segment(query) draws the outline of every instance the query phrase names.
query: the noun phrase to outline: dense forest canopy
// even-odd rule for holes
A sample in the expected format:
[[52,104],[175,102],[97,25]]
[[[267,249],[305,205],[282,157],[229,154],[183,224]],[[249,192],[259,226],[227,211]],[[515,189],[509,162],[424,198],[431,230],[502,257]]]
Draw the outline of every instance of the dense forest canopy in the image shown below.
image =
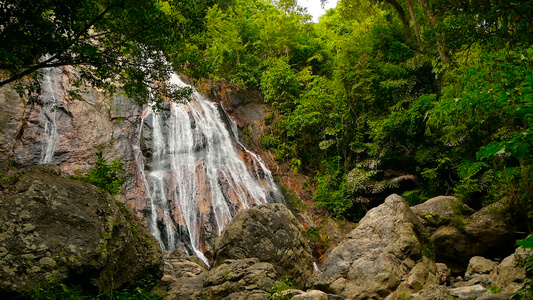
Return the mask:
[[275,110],[270,131],[264,134],[261,145],[275,153],[276,159],[288,163],[294,171],[312,175],[316,202],[337,217],[355,220],[390,192],[399,192],[413,205],[438,194],[453,194],[474,208],[505,198],[510,221],[524,224],[533,217],[532,165],[533,25],[533,4],[528,0],[505,1],[497,0],[342,0],[315,24],[294,1],[235,0],[231,1],[89,0],[65,1],[60,0],[8,1],[0,1],[0,84],[23,82],[27,94],[36,91],[22,79],[38,77],[38,70],[48,66],[73,65],[80,67],[78,79],[113,90],[116,82],[131,96],[147,100],[149,92],[166,91],[161,84],[171,68],[178,69],[192,77],[228,80],[244,89],[259,89]]
[[532,45],[533,5],[528,1],[343,0],[316,25],[300,10],[266,1],[237,1],[226,7],[215,5],[206,12],[206,32],[190,48],[198,52],[193,57],[202,57],[202,64],[192,64],[188,71],[194,76],[228,80],[245,88],[259,89],[276,110],[272,130],[263,136],[262,146],[272,150],[278,160],[289,163],[295,171],[314,175],[315,201],[338,217],[356,219],[390,192],[400,192],[413,204],[438,194],[454,194],[471,206],[478,207],[506,197],[510,220],[522,222],[530,217],[531,206],[532,92]]

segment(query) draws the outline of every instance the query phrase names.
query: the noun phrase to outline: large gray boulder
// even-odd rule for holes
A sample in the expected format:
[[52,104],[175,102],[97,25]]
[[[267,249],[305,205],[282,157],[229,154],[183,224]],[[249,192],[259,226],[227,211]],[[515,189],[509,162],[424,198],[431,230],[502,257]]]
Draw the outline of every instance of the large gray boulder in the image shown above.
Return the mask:
[[114,289],[136,283],[139,279],[151,276],[159,279],[162,274],[162,254],[157,242],[127,208],[97,187],[77,181],[62,177],[58,168],[51,166],[38,166],[19,176],[11,186],[5,186],[0,196],[0,275],[0,294],[22,292],[47,282],[81,285],[89,289],[100,290]]
[[410,294],[418,291],[431,284],[438,284],[439,281],[434,261],[424,256],[423,251],[426,245],[421,241],[424,230],[418,218],[411,210],[403,198],[397,195],[391,195],[386,199],[385,203],[369,211],[361,221],[358,227],[349,234],[344,242],[334,248],[321,267],[321,272],[316,273],[308,280],[308,285],[313,288],[340,295],[350,299],[383,299],[393,292],[400,294]]
[[[462,216],[457,214],[452,217],[447,213],[444,219],[449,220],[453,220],[455,222],[444,223],[437,216],[444,215],[445,210],[427,215],[425,214],[433,210],[428,207],[438,207],[453,206],[458,207],[461,202],[453,202],[453,198],[445,197],[437,197],[435,203],[423,209],[419,206],[411,208],[425,219],[428,219],[436,222],[430,224],[426,221],[429,227],[438,225],[441,227],[433,227],[432,231],[431,239],[437,249],[436,254],[437,260],[444,262],[456,272],[463,272],[468,264],[470,259],[475,256],[499,257],[509,255],[514,249],[514,241],[516,240],[515,231],[505,220],[506,216],[504,212],[505,203],[505,199],[485,207],[469,216]],[[437,208],[433,211],[439,211]]]
[[215,243],[214,258],[214,267],[219,266],[229,259],[257,258],[262,262],[267,262],[273,265],[280,276],[291,276],[294,286],[298,288],[302,287],[313,272],[313,261],[303,229],[289,209],[281,204],[268,204],[242,211],[229,223]]

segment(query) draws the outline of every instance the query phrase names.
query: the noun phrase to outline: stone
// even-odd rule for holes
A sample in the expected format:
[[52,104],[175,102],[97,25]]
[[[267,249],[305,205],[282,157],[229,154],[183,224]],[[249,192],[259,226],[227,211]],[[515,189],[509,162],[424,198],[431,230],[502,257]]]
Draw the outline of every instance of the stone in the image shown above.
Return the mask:
[[195,257],[188,257],[179,250],[164,251],[164,275],[156,291],[159,296],[165,300],[187,300],[191,299],[194,293],[202,289],[207,273],[206,268],[200,260]]
[[41,165],[21,174],[11,189],[0,194],[0,203],[2,207],[0,211],[0,245],[2,245],[0,263],[0,294],[21,292],[50,281],[81,286],[89,290],[99,290],[106,291],[135,284],[138,280],[148,277],[161,278],[163,268],[161,251],[158,243],[130,210],[97,187],[61,176],[59,168],[47,165]]
[[437,227],[448,224],[450,219],[457,214],[462,215],[463,213],[467,215],[473,214],[474,210],[464,204],[455,197],[451,196],[439,196],[430,199],[420,204],[411,207],[414,213],[420,217],[424,226],[429,227]]
[[454,300],[458,299],[457,297],[453,296],[447,288],[441,285],[430,285],[426,287],[426,288],[419,292],[410,295],[410,299],[415,300]]
[[477,242],[455,227],[447,225],[440,227],[432,234],[431,239],[435,247],[436,255],[437,259],[445,263],[450,267],[456,268],[456,272],[464,271],[471,257],[484,253],[486,247],[481,243]]
[[521,261],[523,261],[530,255],[532,255],[532,250],[519,247],[514,253],[507,257],[496,267],[495,272],[494,281],[494,285],[502,289],[502,292],[506,292],[515,293],[523,287],[526,277],[526,272]]
[[396,290],[410,294],[415,292],[428,285],[438,283],[435,262],[422,255],[423,244],[420,239],[423,234],[424,229],[417,217],[411,210],[403,198],[397,195],[390,195],[383,204],[369,211],[360,222],[359,226],[348,235],[346,240],[332,250],[317,273],[309,279],[308,286],[317,289],[352,299],[383,299]]
[[275,267],[271,264],[266,262],[261,262],[256,258],[246,258],[248,259],[227,260],[210,270],[205,280],[203,289],[192,296],[202,299],[218,299],[237,300],[260,299],[268,300],[270,295],[269,291],[273,286],[279,276],[276,271]]
[[0,172],[4,174],[7,170],[9,165],[13,164],[13,158],[14,154],[13,143],[17,138],[19,136],[24,124],[24,104],[22,100],[14,89],[8,87],[0,88],[0,105],[2,108],[0,111]]
[[495,294],[488,294],[477,298],[476,300],[510,300],[513,295],[513,293],[505,292],[501,293]]
[[471,286],[468,286],[453,288],[449,290],[451,294],[461,299],[467,300],[470,299],[475,299],[489,293],[487,289],[481,285],[475,285]]
[[493,272],[498,263],[485,258],[480,256],[475,256],[470,259],[465,275],[465,279],[468,280],[474,276],[475,275],[482,275],[489,274]]
[[242,211],[235,216],[215,242],[214,257],[214,267],[218,266],[229,259],[257,258],[259,261],[271,263],[276,269],[280,276],[289,276],[293,279],[293,283],[296,288],[301,288],[313,271],[313,261],[303,228],[288,208],[281,204],[269,204]]
[[436,263],[437,271],[437,273],[439,277],[439,284],[443,284],[449,281],[449,277],[451,276],[451,271],[446,264],[442,263]]
[[328,294],[322,291],[316,290],[311,290],[295,296],[290,299],[292,300],[329,300]]
[[510,227],[503,212],[506,205],[506,198],[483,208],[475,213],[467,220],[465,228],[465,233],[471,237],[475,241],[484,245],[485,252],[478,254],[482,256],[488,253],[492,254],[493,253],[497,254],[506,253],[506,255],[513,252],[516,239],[515,234],[515,229]]

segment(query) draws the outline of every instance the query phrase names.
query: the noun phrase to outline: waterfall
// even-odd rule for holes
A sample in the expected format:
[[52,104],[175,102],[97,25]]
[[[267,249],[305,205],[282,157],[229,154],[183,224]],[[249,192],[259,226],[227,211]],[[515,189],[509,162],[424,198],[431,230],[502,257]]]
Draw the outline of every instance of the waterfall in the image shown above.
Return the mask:
[[[257,155],[246,149],[238,140],[236,126],[218,105],[206,99],[202,95],[195,91],[190,102],[186,104],[170,102],[167,106],[159,111],[153,107],[147,107],[143,113],[140,146],[147,161],[139,163],[149,201],[145,213],[151,231],[160,242],[163,249],[172,249],[183,247],[191,255],[195,255],[208,262],[201,250],[206,248],[206,241],[221,233],[225,226],[239,210],[270,202],[282,202],[283,197],[274,181],[271,173]],[[170,82],[182,87],[187,86],[174,74]]]
[[55,145],[58,139],[56,112],[58,105],[61,99],[59,92],[61,90],[60,81],[61,69],[57,68],[45,68],[43,71],[43,76],[41,86],[42,91],[41,94],[41,109],[39,112],[39,120],[43,125],[42,140],[39,163],[44,164],[52,162],[53,158],[54,150]]

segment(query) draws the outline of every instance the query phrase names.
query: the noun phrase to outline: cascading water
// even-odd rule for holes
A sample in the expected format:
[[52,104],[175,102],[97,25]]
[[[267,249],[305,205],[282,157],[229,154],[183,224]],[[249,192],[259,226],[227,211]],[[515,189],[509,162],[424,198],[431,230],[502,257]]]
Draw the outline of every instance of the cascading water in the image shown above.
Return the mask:
[[[159,240],[163,249],[185,248],[191,254],[196,255],[208,263],[201,250],[206,248],[206,240],[220,234],[226,225],[239,210],[270,202],[283,202],[283,196],[274,182],[271,174],[257,155],[249,151],[238,141],[235,125],[220,107],[204,98],[198,92],[194,92],[192,100],[187,104],[170,103],[168,108],[156,112],[153,107],[148,107],[143,114],[141,133],[142,135],[140,149],[143,149],[148,162],[139,164],[145,185],[150,201],[145,212],[151,231]],[[182,87],[187,86],[175,74],[170,82]],[[245,160],[249,162],[250,167],[246,165]]]
[[54,150],[55,145],[58,139],[57,123],[56,116],[57,107],[61,98],[59,93],[60,89],[60,83],[61,69],[57,68],[46,68],[43,72],[43,77],[41,85],[42,92],[41,93],[41,100],[42,104],[41,109],[39,112],[39,119],[43,126],[41,153],[39,163],[44,164],[52,162],[53,158]]

